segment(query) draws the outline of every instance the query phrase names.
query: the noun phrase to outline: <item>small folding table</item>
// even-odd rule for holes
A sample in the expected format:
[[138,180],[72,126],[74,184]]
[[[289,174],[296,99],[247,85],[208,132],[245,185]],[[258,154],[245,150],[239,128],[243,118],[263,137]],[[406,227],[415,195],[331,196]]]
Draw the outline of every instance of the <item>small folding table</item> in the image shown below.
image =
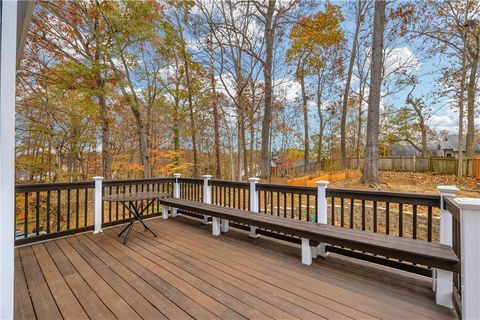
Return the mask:
[[[113,194],[104,196],[102,200],[109,202],[117,202],[121,203],[124,208],[130,212],[133,216],[133,218],[130,222],[118,235],[119,238],[126,231],[127,231],[124,239],[122,244],[126,244],[128,237],[130,233],[133,228],[135,221],[139,221],[144,227],[146,232],[147,230],[151,233],[156,237],[158,236],[147,226],[143,220],[142,216],[149,208],[153,206],[157,199],[163,198],[170,197],[170,194],[166,193],[158,192],[134,192],[136,193]],[[146,202],[145,206],[143,204]]]

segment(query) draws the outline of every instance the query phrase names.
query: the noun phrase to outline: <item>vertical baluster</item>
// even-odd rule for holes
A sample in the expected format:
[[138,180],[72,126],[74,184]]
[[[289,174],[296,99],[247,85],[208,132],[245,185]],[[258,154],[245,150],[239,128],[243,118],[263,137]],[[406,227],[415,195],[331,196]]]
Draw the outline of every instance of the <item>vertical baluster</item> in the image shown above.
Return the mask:
[[231,198],[231,189],[229,185],[228,190],[228,207],[232,207]]
[[274,213],[274,206],[273,195],[273,191],[270,191],[270,214],[273,215]]
[[343,227],[344,227],[344,198],[342,198],[344,197],[340,198],[340,210],[341,214],[340,219],[340,226]]
[[291,219],[294,219],[294,193],[292,193],[290,194],[291,204]]
[[356,201],[352,198],[351,200],[350,198],[350,228],[353,229],[354,227],[354,207],[355,203],[353,202]]
[[50,213],[51,191],[49,190],[47,191],[46,206],[46,210],[47,214],[46,219],[46,225],[47,223],[46,230],[47,234],[49,234],[51,229],[50,226]]
[[373,201],[373,231],[376,232],[377,232],[377,201]]
[[390,234],[390,203],[388,202],[386,202],[386,233],[387,235]]
[[40,230],[40,193],[36,192],[35,211],[35,215],[36,217],[35,226],[36,230],[35,232],[38,237]]
[[331,197],[331,224],[334,225],[335,225],[335,197]]
[[277,200],[277,216],[280,216],[280,192],[276,192]]
[[[115,202],[116,209],[115,210],[116,221],[120,220],[119,219],[119,202]],[[119,194],[119,186],[116,186],[116,194]]]
[[302,194],[300,193],[298,194],[299,200],[299,214],[298,219],[301,220],[302,220]]
[[70,230],[70,223],[71,205],[71,190],[69,189],[67,189],[67,230]]
[[314,212],[316,213],[315,216],[315,220],[314,222],[318,223],[318,215],[317,213],[319,212],[318,203],[318,192],[317,192],[314,197]]
[[85,188],[84,191],[84,227],[86,227],[88,223],[88,188]]
[[57,227],[56,231],[59,232],[61,229],[61,225],[60,221],[61,217],[61,190],[57,190]]
[[77,230],[79,227],[79,216],[80,212],[79,201],[80,203],[79,196],[79,192],[80,192],[78,188],[76,190],[76,208],[76,217],[75,225]]
[[[112,202],[110,201],[108,201],[108,211],[109,221],[112,221]],[[111,185],[108,189],[109,196],[110,195],[112,195],[112,189]]]
[[403,237],[403,205],[401,202],[399,205],[399,222],[398,220],[399,230],[398,235],[399,237]]
[[361,205],[361,216],[362,230],[365,230],[366,221],[365,204],[365,200],[362,200]]
[[427,233],[427,240],[428,242],[432,242],[432,207],[430,206],[429,205],[428,210]]
[[286,219],[287,213],[287,193],[285,192],[283,192],[283,198],[284,202],[283,206],[284,205],[283,211],[283,215]]
[[28,236],[28,220],[29,212],[28,200],[29,196],[28,192],[25,192],[24,195],[24,238],[27,238]]
[[[126,210],[124,206],[122,204],[122,219],[125,220],[125,219],[126,215],[125,217]],[[126,193],[126,187],[124,184],[123,189],[123,193]]]
[[267,196],[267,192],[268,191],[264,190],[263,195],[264,195],[263,200],[264,198],[264,212],[266,215],[267,211],[267,199],[268,201]]
[[417,205],[413,205],[413,212],[412,227],[412,231],[413,239],[417,239]]
[[306,199],[307,206],[306,210],[307,221],[310,221],[310,212],[309,208],[310,204],[310,196],[311,195],[307,194],[307,199],[306,197],[307,201]]
[[246,189],[244,188],[242,192],[243,194],[243,200],[242,198],[243,204],[243,210],[247,209],[246,208]]

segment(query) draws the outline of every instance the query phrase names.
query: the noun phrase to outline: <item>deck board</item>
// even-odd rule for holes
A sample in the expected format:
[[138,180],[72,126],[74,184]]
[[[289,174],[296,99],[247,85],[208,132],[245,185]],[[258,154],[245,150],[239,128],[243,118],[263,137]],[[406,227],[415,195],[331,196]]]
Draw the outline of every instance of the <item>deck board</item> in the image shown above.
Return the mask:
[[140,225],[136,225],[125,247],[116,236],[121,227],[107,228],[103,234],[83,234],[15,249],[15,319],[58,319],[62,318],[125,319],[336,319],[456,319],[454,311],[436,305],[427,278],[332,254],[325,259],[316,259],[311,266],[301,265],[299,246],[264,237],[250,239],[245,232],[233,230],[218,237],[211,236],[210,227],[186,216],[167,220],[155,218],[146,222],[160,237],[144,233]]

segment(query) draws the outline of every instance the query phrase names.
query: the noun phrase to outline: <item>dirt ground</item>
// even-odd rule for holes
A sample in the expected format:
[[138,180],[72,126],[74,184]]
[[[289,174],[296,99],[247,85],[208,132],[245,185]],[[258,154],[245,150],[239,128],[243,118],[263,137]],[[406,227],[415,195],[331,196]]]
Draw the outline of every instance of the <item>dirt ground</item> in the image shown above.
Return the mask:
[[[380,171],[380,187],[376,188],[373,186],[365,185],[360,182],[361,177],[333,182],[328,186],[333,188],[352,189],[375,190],[418,193],[433,194],[437,194],[436,187],[440,185],[455,185],[461,190],[457,196],[470,197],[480,197],[480,179],[469,177],[464,177],[463,182],[459,184],[455,176],[447,175],[440,175],[429,173],[399,172],[387,171]],[[271,183],[286,183],[287,179],[275,178]]]

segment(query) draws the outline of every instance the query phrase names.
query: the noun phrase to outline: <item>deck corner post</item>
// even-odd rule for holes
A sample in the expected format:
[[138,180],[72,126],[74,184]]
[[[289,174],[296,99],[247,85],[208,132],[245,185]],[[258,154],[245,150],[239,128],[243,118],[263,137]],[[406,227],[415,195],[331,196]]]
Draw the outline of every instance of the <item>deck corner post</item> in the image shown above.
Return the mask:
[[[250,184],[249,189],[249,190],[250,211],[259,213],[258,202],[258,196],[257,185],[260,179],[260,178],[256,177],[252,177],[248,179]],[[255,226],[250,226],[250,229],[249,236],[253,238],[258,238],[259,236],[256,231],[257,227]]]
[[[173,187],[173,198],[180,198],[180,184],[179,179],[181,176],[181,174],[179,173],[174,173],[173,176],[175,179]],[[178,209],[176,208],[171,208],[172,212],[172,217],[176,217],[178,214],[177,215]]]
[[[459,189],[455,186],[450,186],[442,185],[436,187],[440,195],[440,243],[451,246],[453,237],[452,232],[452,226],[453,222],[451,213],[446,210],[444,203],[444,199],[447,197],[455,197]],[[452,300],[447,298],[442,299],[441,296],[447,297],[453,290],[451,275],[451,272],[443,271],[435,269],[432,269],[432,289],[436,294],[437,303],[448,306],[452,306],[452,301],[448,302],[447,300]],[[444,292],[437,292],[437,288],[439,288],[442,287]],[[444,303],[438,303],[442,301]]]
[[461,251],[461,278],[462,314],[462,318],[467,319],[480,319],[480,274],[479,270],[480,262],[480,232],[480,198],[455,198],[455,202],[460,209]]
[[[327,224],[327,214],[328,208],[326,192],[327,186],[329,185],[329,181],[320,180],[316,182],[317,188],[317,206],[318,210],[317,215],[317,223]],[[325,257],[329,254],[326,250],[326,243],[321,243],[317,246],[315,257],[318,255],[324,257]]]
[[[211,191],[212,187],[210,185],[209,180],[213,177],[210,175],[204,175],[202,176],[203,180],[203,203],[210,204],[211,204],[212,199],[211,196]],[[203,215],[203,224],[210,224],[208,215]]]
[[104,177],[100,176],[95,176],[94,178],[93,176],[94,184],[94,229],[93,233],[96,234],[102,232],[102,215],[103,199],[102,201],[103,193],[103,181]]
[[0,70],[0,147],[1,151],[0,156],[0,272],[0,319],[14,319],[14,250],[16,233],[14,228],[15,224],[15,130],[15,96],[17,49],[18,44],[17,31],[17,1],[1,1],[0,6],[1,23]]

